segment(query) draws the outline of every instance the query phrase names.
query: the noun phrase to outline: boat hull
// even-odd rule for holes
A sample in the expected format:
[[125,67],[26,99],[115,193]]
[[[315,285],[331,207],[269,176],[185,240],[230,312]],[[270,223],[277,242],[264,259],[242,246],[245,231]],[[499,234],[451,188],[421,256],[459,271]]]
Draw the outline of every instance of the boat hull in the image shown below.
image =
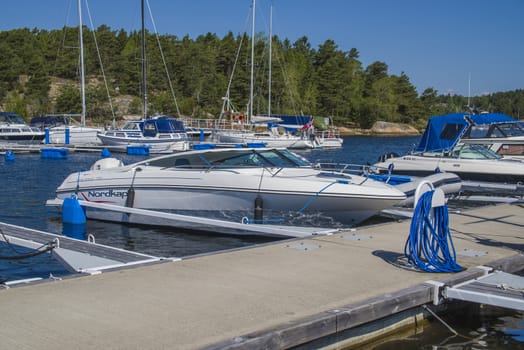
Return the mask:
[[314,143],[307,139],[298,137],[291,135],[281,135],[273,137],[269,136],[257,136],[256,134],[237,132],[221,132],[217,134],[218,142],[225,143],[247,144],[250,143],[263,143],[266,147],[298,149],[311,149],[316,147]]
[[[92,144],[101,144],[101,141],[98,136],[101,131],[100,129],[83,127],[69,126],[69,144],[75,145]],[[66,128],[61,126],[60,127],[49,128],[49,137],[50,143],[57,144],[66,144]]]
[[[75,194],[82,200],[151,210],[218,218],[240,221],[245,217],[253,220],[256,198],[262,199],[262,210],[264,219],[299,225],[314,225],[310,219],[315,218],[319,219],[319,226],[333,221],[343,225],[354,225],[376,214],[385,208],[393,206],[406,198],[404,193],[388,185],[370,180],[362,179],[362,184],[354,184],[327,176],[319,175],[319,171],[300,169],[282,169],[275,175],[268,174],[267,170],[257,168],[239,171],[218,171],[168,170],[149,169],[145,166],[139,171],[129,169],[105,173],[103,177],[96,171],[70,175],[57,190],[57,198],[63,199]],[[154,225],[163,225],[160,220],[153,220],[135,215],[123,215],[114,213],[87,209],[87,216],[96,219]]]
[[516,160],[500,159],[478,161],[478,160],[418,156],[414,155],[410,155],[401,157],[388,159],[383,162],[374,165],[386,170],[393,163],[393,173],[401,175],[423,176],[427,176],[435,173],[435,171],[450,172],[457,174],[463,180],[502,183],[513,183],[524,182],[524,162]]

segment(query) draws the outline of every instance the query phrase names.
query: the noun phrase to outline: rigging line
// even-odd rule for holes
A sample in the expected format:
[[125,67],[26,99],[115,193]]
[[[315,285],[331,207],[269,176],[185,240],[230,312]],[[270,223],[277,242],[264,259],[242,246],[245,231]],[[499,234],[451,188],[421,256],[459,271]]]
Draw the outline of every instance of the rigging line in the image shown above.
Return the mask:
[[68,9],[67,9],[63,27],[62,30],[62,36],[61,45],[58,45],[55,60],[55,65],[57,64],[58,60],[62,53],[62,49],[69,48],[65,45],[67,34],[67,27],[70,14],[72,6],[72,0],[69,3]]
[[[297,113],[296,92],[291,85],[291,81],[285,67],[285,61],[282,54],[280,44],[275,47],[271,45],[273,37],[273,9],[271,8],[270,16],[269,33],[270,31],[268,43],[269,42],[270,51],[269,55],[272,57],[275,57],[280,69],[283,78],[284,84],[287,88],[291,105],[294,112],[294,114],[298,114],[303,115],[302,109],[301,113]],[[266,26],[267,26],[263,13],[261,16],[263,19]],[[264,47],[263,55],[266,52]],[[273,3],[271,0],[271,5]],[[272,49],[275,48],[275,50]]]
[[[230,101],[230,90],[232,83],[232,82],[237,65],[239,59],[242,46],[243,42],[245,36],[243,35],[241,36],[240,37],[240,43],[238,47],[233,67],[230,75],[226,92],[226,98],[223,103],[221,114],[219,120],[221,119],[224,114],[225,110],[231,106]],[[245,33],[249,19],[250,15],[250,11],[249,10],[247,17],[246,15],[246,19],[244,27],[244,33]]]
[[149,2],[149,0],[146,0],[147,5],[149,13],[155,33],[161,56],[164,66],[168,80],[168,82],[174,101],[178,116],[181,117],[181,115],[178,104],[176,98],[174,90],[167,66],[164,54],[161,45],[158,33],[155,22],[153,17],[151,8]]
[[116,118],[112,102],[112,99],[110,93],[104,68],[100,52],[99,46],[97,41],[93,23],[89,6],[88,1],[89,0],[85,0],[86,7],[91,28],[96,49],[99,62],[102,75],[103,75],[104,84],[105,86],[112,115],[114,121]]

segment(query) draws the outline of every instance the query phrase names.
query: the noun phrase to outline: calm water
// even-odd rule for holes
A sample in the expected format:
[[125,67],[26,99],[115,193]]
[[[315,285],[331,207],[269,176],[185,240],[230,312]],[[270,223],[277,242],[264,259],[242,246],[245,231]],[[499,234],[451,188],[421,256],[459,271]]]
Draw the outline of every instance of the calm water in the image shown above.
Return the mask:
[[[70,153],[67,160],[55,159],[42,159],[39,154],[17,154],[15,161],[7,161],[0,157],[0,176],[3,186],[0,198],[0,221],[59,234],[64,234],[60,214],[53,208],[45,207],[46,200],[54,197],[54,191],[66,176],[74,171],[87,170],[93,162],[101,158],[100,153]],[[466,317],[462,314],[449,316],[447,320],[463,337],[452,337],[445,327],[437,323],[433,324],[421,334],[411,335],[405,340],[397,340],[374,347],[379,350],[390,349],[524,349],[524,315],[500,309],[489,312],[475,312],[472,317]],[[164,228],[150,228],[134,226],[126,226],[103,222],[87,221],[86,232],[95,236],[98,243],[164,257],[179,257],[247,246],[268,242],[273,239],[256,237],[219,236]],[[303,151],[299,153],[312,161],[363,164],[374,164],[380,155],[390,152],[402,154],[409,152],[418,141],[419,137],[378,138],[374,137],[346,137],[343,149]],[[47,255],[25,260],[8,260],[0,259],[0,281],[37,277],[59,276],[69,274],[60,264]],[[2,243],[0,247],[0,257],[22,254],[28,250],[18,247],[14,249]],[[128,163],[140,160],[144,157],[113,154]]]

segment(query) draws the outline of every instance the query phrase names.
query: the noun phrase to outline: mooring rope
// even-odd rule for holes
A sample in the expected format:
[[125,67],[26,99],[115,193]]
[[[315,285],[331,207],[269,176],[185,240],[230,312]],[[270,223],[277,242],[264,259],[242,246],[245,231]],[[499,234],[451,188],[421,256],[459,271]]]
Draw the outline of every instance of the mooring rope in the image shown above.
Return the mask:
[[0,256],[0,260],[18,260],[25,259],[37,256],[48,252],[54,249],[56,245],[54,241],[49,242],[44,244],[38,248],[28,253],[22,253],[16,250],[12,244],[9,241],[4,233],[0,228],[0,234],[7,245],[9,246],[11,250],[17,254],[12,256]]

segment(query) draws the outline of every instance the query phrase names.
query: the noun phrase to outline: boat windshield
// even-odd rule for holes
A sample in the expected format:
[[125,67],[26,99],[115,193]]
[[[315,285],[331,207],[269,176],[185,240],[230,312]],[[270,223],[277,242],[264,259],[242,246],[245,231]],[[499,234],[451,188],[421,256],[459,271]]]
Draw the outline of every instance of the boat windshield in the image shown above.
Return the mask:
[[141,130],[138,122],[129,122],[125,124],[122,129],[125,130],[134,130],[139,131]]
[[466,159],[499,159],[503,157],[489,149],[483,145],[475,144],[459,144],[454,148],[453,153],[453,157],[457,158]]
[[22,117],[14,113],[6,112],[1,112],[0,115],[0,123],[7,124],[25,124],[25,122]]
[[524,124],[521,122],[512,122],[510,123],[502,123],[484,124],[476,125],[472,126],[469,132],[468,138],[499,138],[519,136],[524,136]]
[[505,123],[497,125],[495,126],[500,129],[501,133],[506,136],[508,137],[519,136],[523,136],[524,134],[524,123],[520,122],[515,122],[517,123]]
[[151,166],[155,166],[165,168],[173,167],[178,168],[201,168],[216,168],[247,167],[272,167],[285,168],[311,166],[307,161],[287,150],[265,149],[256,150],[254,149],[231,149],[227,150],[190,153],[178,154],[173,156],[163,157],[148,160],[145,163]]

